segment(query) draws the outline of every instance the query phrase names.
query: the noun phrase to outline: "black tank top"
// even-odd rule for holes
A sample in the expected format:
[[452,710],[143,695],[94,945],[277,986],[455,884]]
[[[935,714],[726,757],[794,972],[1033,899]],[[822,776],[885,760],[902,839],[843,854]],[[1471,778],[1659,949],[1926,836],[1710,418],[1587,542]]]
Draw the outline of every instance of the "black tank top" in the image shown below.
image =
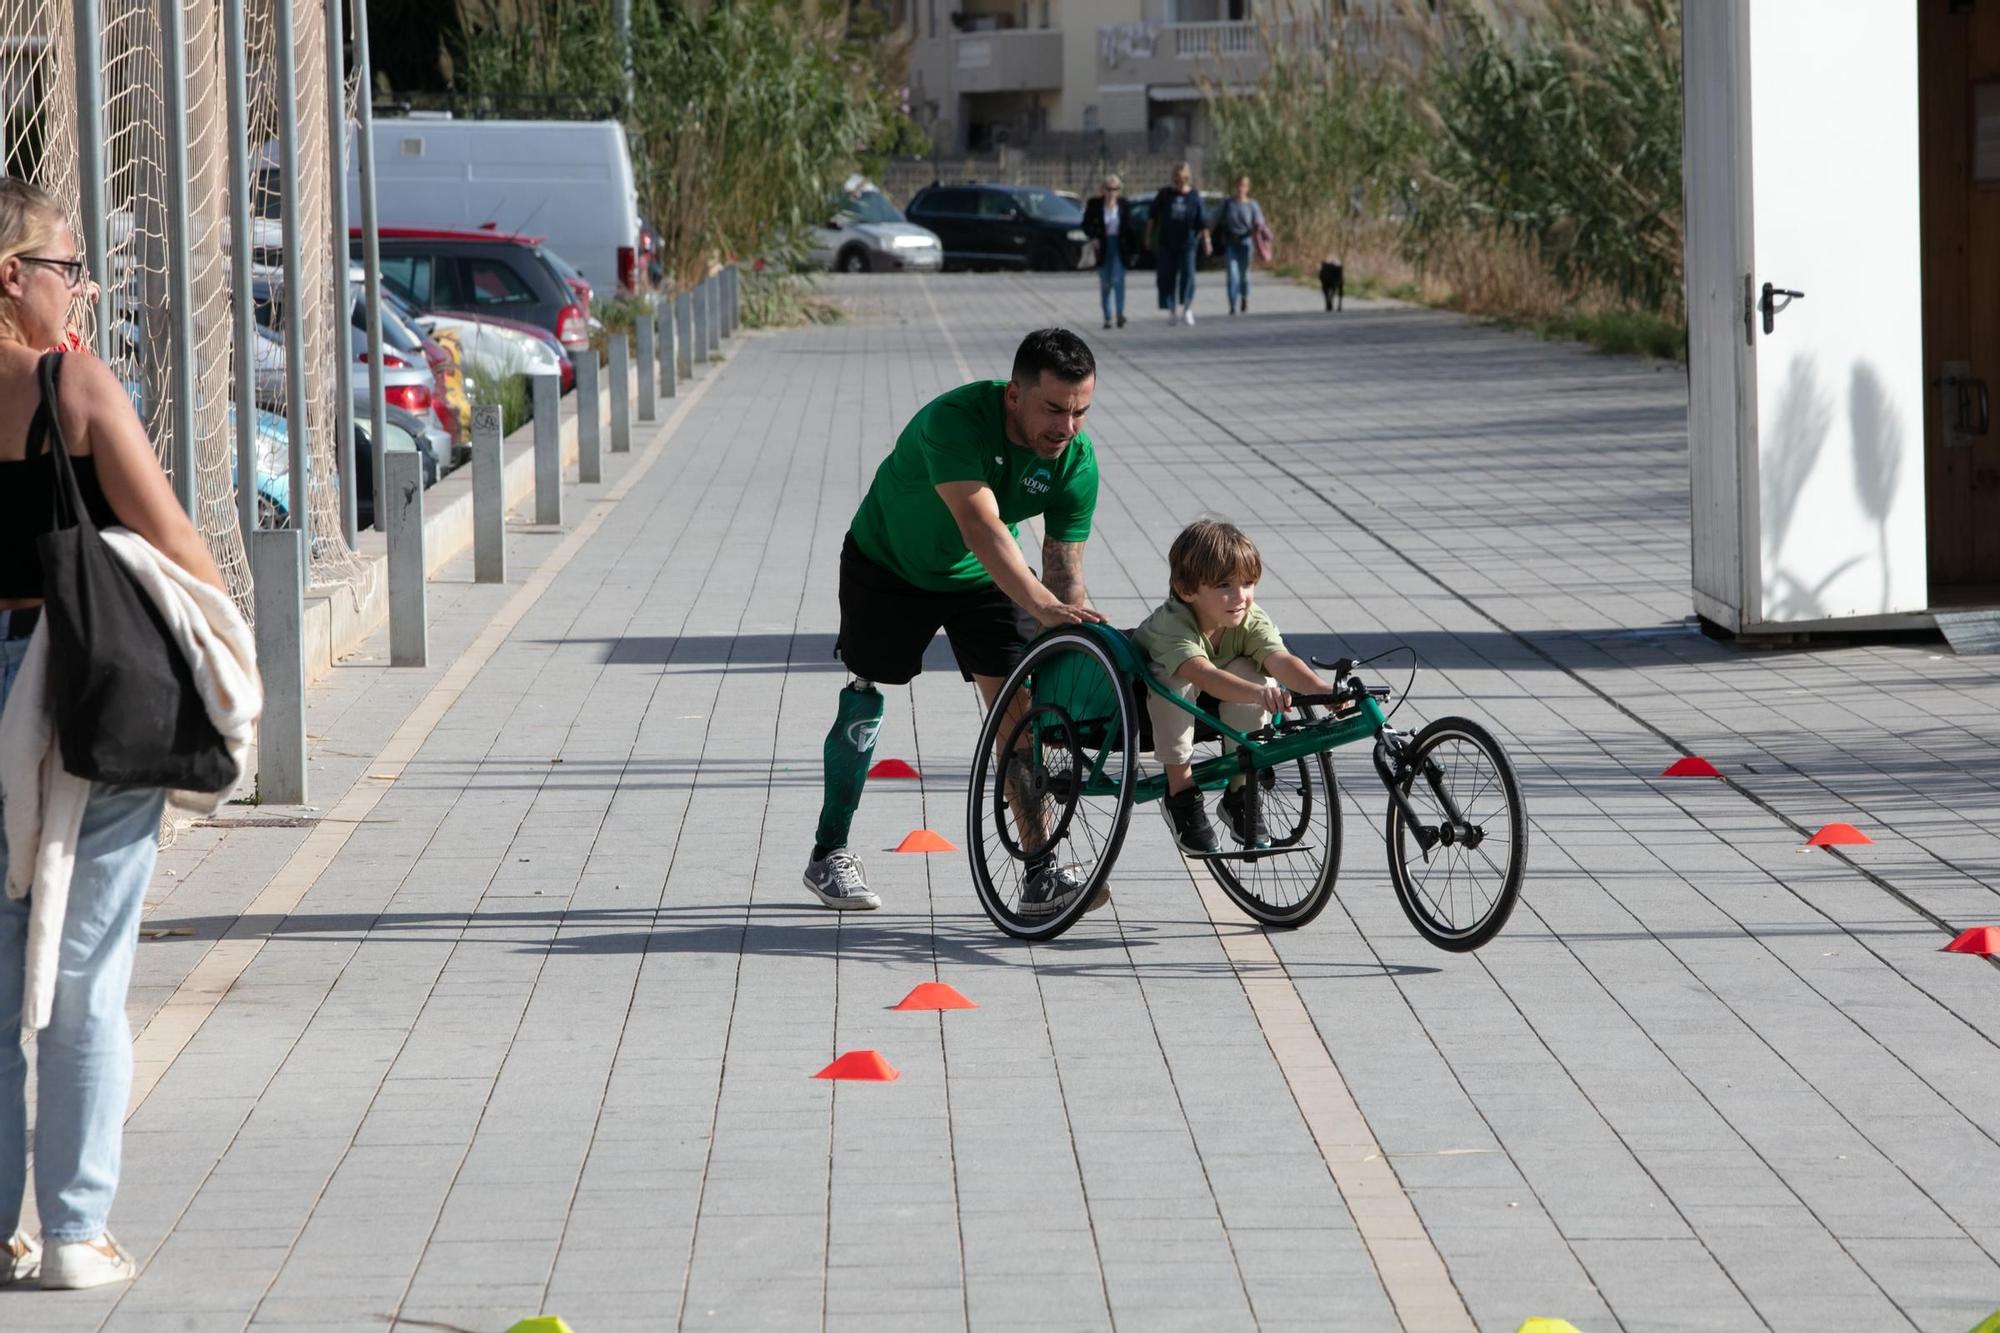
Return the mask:
[[[43,594],[41,570],[35,547],[36,538],[52,529],[54,522],[54,464],[48,447],[53,431],[49,405],[45,400],[38,408],[28,427],[24,461],[0,461],[0,599],[39,598]],[[71,455],[72,468],[87,512],[98,527],[118,526],[120,522],[103,495],[93,457]]]

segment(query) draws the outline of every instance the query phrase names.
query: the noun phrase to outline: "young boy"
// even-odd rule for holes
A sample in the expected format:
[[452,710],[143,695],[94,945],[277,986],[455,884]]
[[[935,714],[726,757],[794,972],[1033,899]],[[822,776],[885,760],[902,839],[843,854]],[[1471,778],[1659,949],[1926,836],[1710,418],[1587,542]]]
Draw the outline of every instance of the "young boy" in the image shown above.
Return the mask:
[[[1170,596],[1135,632],[1135,641],[1148,656],[1157,678],[1187,700],[1205,692],[1220,701],[1220,720],[1240,733],[1254,731],[1291,704],[1286,685],[1305,693],[1329,693],[1334,688],[1285,647],[1276,627],[1254,600],[1262,570],[1261,557],[1251,540],[1234,525],[1204,519],[1186,527],[1170,547]],[[1156,756],[1166,772],[1169,792],[1165,803],[1182,849],[1211,854],[1220,848],[1190,766],[1195,717],[1174,704],[1148,692]],[[1245,800],[1243,776],[1232,777],[1220,804],[1237,842],[1248,849],[1271,845],[1258,800]]]

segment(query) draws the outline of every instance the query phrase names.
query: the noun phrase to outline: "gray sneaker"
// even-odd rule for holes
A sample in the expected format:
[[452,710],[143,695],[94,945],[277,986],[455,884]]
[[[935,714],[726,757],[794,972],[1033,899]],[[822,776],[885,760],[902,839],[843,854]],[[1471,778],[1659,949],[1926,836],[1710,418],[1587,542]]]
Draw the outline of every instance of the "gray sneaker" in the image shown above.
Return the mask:
[[[1026,917],[1045,917],[1067,907],[1088,881],[1089,875],[1084,867],[1077,865],[1059,865],[1051,862],[1030,870],[1018,906],[1019,914]],[[1100,884],[1085,910],[1097,911],[1111,900],[1108,889]]]
[[881,899],[866,886],[864,869],[858,858],[845,848],[835,848],[822,858],[810,861],[803,875],[804,884],[826,907],[836,910],[873,910],[879,908]]

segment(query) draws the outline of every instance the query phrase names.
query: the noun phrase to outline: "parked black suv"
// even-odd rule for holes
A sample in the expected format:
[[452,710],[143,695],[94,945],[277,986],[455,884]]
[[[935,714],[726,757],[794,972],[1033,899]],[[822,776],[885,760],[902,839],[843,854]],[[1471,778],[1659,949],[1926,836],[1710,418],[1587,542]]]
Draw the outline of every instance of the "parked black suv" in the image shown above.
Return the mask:
[[1016,268],[1052,271],[1076,269],[1086,263],[1091,250],[1081,226],[1082,212],[1078,203],[1043,187],[980,183],[952,185],[933,184],[919,191],[905,210],[908,220],[936,232],[943,247],[945,268]]

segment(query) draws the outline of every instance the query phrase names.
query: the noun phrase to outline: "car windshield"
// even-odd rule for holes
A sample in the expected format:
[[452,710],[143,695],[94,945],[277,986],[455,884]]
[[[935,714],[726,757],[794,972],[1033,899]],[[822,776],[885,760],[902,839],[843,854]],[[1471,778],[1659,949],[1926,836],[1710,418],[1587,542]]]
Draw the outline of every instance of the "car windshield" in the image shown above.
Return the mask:
[[866,223],[901,223],[905,220],[901,212],[878,190],[867,190],[858,194],[844,195],[836,204],[837,215],[844,220]]
[[1082,211],[1078,205],[1051,190],[1042,188],[1030,188],[1017,191],[1014,196],[1020,205],[1031,217],[1045,221],[1067,223],[1081,223]]

